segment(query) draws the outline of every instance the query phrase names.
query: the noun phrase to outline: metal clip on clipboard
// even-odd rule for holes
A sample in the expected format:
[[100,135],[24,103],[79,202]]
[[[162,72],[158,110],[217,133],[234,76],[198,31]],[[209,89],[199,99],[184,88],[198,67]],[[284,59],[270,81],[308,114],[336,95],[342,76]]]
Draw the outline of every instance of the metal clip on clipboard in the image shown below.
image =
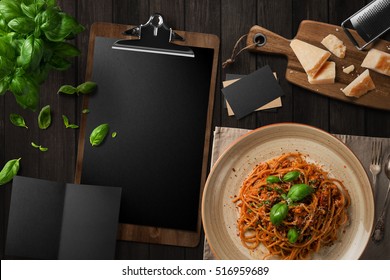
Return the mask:
[[125,39],[116,41],[112,47],[114,49],[130,51],[153,53],[159,54],[180,56],[189,57],[195,57],[194,53],[189,47],[181,46],[172,43],[172,41],[177,40],[184,41],[184,39],[176,33],[169,27],[165,23],[161,14],[156,13],[151,16],[150,17],[147,23],[141,25],[128,30],[123,33],[126,35],[133,36],[137,36],[138,39],[129,40]]
[[[347,19],[341,24],[345,32],[351,41],[356,47],[357,49],[362,50],[371,43],[383,34],[390,29],[390,0],[377,0],[371,2],[363,8]],[[362,39],[367,43],[360,47],[358,43],[346,26],[347,24],[352,26],[357,32]]]

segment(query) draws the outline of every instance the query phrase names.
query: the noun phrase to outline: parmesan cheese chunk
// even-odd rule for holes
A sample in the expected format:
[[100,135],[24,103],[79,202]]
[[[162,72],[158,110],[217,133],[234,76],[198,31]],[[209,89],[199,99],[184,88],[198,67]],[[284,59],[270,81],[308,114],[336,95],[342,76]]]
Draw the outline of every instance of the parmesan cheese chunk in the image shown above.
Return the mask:
[[350,66],[344,68],[343,71],[344,73],[349,74],[353,71],[354,71],[355,68],[354,65],[350,65]]
[[334,35],[332,34],[330,34],[324,38],[321,42],[327,49],[335,55],[340,58],[344,58],[345,56],[346,51],[346,47],[342,41]]
[[375,86],[370,76],[369,71],[368,69],[367,69],[348,85],[346,88],[342,89],[342,90],[346,96],[355,97],[359,97],[365,94],[369,91],[375,89]]
[[385,75],[390,76],[390,54],[376,49],[371,49],[367,54],[361,65],[363,67],[368,68],[372,70]]
[[329,52],[310,44],[297,39],[293,39],[290,44],[290,45],[302,66],[307,74],[314,77],[315,75],[321,68],[331,54]]
[[335,62],[329,62],[327,61],[317,73],[314,77],[310,76],[308,76],[308,80],[310,84],[329,84],[334,83],[336,74],[336,71]]

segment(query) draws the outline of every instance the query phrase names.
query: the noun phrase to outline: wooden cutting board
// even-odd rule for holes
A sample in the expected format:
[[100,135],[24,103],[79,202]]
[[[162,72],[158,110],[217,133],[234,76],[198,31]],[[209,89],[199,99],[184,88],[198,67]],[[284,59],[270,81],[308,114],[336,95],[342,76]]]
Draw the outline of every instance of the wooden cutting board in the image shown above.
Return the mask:
[[[290,46],[290,40],[259,26],[253,26],[248,33],[247,42],[248,49],[253,52],[267,53],[274,54],[285,55],[288,60],[286,72],[286,79],[290,82],[301,87],[326,96],[355,104],[383,110],[390,110],[390,77],[375,72],[370,70],[370,74],[375,84],[376,89],[359,98],[347,97],[340,89],[345,87],[356,78],[358,74],[362,73],[366,69],[360,66],[367,53],[367,50],[359,51],[351,42],[343,30],[342,27],[314,21],[304,20],[300,25],[297,33],[294,39],[298,39],[324,49],[326,49],[321,43],[322,39],[328,35],[333,34],[343,41],[347,48],[346,54],[345,58],[341,59],[332,54],[328,60],[336,62],[336,78],[334,84],[318,85],[313,85],[308,82],[307,75],[298,60]],[[383,40],[378,40],[371,47],[390,53],[390,42]],[[349,74],[343,73],[343,68],[352,64],[355,66],[355,70]],[[254,45],[254,40],[257,36],[257,42],[264,42],[261,47]],[[356,38],[356,31],[351,31]],[[363,42],[358,40],[359,44]]]

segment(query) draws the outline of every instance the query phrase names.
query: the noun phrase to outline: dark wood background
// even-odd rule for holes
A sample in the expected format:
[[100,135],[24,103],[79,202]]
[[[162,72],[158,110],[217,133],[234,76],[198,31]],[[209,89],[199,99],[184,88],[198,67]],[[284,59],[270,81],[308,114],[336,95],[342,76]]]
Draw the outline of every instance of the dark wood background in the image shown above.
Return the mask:
[[[0,98],[0,166],[10,159],[22,157],[20,175],[72,183],[74,177],[78,134],[77,130],[64,129],[61,114],[67,115],[71,123],[79,123],[81,112],[81,98],[73,96],[60,96],[55,93],[62,84],[76,85],[84,81],[90,24],[99,21],[136,25],[146,22],[150,15],[155,12],[162,13],[167,23],[174,29],[217,34],[221,40],[220,63],[230,56],[234,44],[240,36],[248,32],[252,25],[260,25],[287,38],[294,37],[301,21],[307,19],[339,24],[370,1],[360,0],[172,0],[80,0],[76,1],[60,0],[59,5],[66,12],[74,16],[86,27],[86,31],[78,35],[74,42],[82,50],[82,55],[74,60],[73,66],[67,72],[53,72],[41,90],[40,108],[50,103],[53,114],[53,123],[47,131],[39,130],[36,119],[38,113],[23,110],[17,106],[12,95],[8,93]],[[269,124],[281,122],[295,122],[309,124],[333,133],[390,137],[390,112],[365,108],[330,99],[289,84],[284,78],[286,59],[282,57],[243,52],[234,64],[225,69],[219,68],[214,113],[213,126],[226,126],[252,129]],[[277,73],[286,96],[282,98],[283,106],[275,112],[262,112],[254,113],[238,121],[232,117],[228,117],[224,108],[220,88],[226,73],[247,74],[267,64]],[[117,259],[202,259],[203,241],[196,248],[186,248],[129,242],[118,242],[116,253]],[[4,258],[4,246],[11,188],[9,184],[0,188],[0,258]],[[28,129],[16,128],[8,121],[9,113],[18,113],[24,116],[28,124]],[[49,148],[49,152],[43,153],[30,146],[31,140]],[[390,33],[383,38],[390,41]]]

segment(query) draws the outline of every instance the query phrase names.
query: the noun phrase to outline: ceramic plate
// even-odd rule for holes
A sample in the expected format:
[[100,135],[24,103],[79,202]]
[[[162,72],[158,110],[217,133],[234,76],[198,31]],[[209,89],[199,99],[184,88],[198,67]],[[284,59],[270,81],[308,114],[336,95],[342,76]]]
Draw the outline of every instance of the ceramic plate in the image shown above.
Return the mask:
[[262,259],[268,250],[260,246],[254,251],[249,250],[241,244],[236,225],[239,212],[232,200],[233,196],[237,194],[242,183],[257,163],[262,162],[288,152],[299,152],[306,156],[307,160],[320,164],[330,175],[343,181],[351,196],[351,205],[349,209],[349,224],[334,245],[321,249],[319,253],[312,256],[313,259],[358,259],[367,245],[372,228],[374,217],[374,201],[368,177],[360,162],[350,149],[335,137],[324,131],[310,126],[290,123],[262,127],[245,135],[229,147],[221,156],[215,164],[210,173],[206,183],[203,195],[202,208],[203,223],[207,239],[214,254],[220,259]]

